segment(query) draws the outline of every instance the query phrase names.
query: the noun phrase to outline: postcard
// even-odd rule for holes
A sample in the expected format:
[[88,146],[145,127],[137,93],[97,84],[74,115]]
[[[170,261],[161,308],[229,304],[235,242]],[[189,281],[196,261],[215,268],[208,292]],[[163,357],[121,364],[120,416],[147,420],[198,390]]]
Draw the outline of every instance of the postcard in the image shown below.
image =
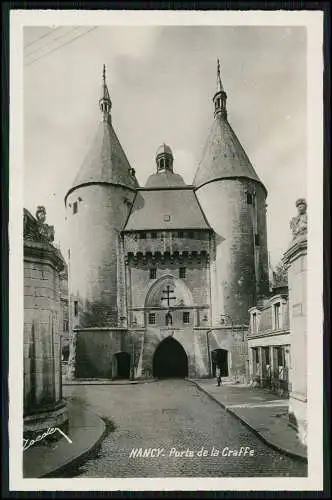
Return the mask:
[[299,491],[322,489],[323,465],[322,413],[322,334],[323,40],[323,14],[318,11],[164,11],[12,10],[10,14],[10,327],[9,388],[10,490],[78,491],[211,490],[217,491],[276,490]]

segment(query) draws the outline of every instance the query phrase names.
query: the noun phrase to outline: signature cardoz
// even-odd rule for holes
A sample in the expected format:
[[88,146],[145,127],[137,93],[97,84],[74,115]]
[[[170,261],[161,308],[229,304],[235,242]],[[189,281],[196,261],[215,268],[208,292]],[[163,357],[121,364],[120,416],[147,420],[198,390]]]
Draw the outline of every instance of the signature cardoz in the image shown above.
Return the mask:
[[39,435],[34,439],[24,439],[23,437],[23,451],[25,451],[38,442],[42,441],[45,438],[50,435],[55,433],[57,431],[71,444],[72,444],[72,440],[60,429],[57,427],[49,427],[44,433]]

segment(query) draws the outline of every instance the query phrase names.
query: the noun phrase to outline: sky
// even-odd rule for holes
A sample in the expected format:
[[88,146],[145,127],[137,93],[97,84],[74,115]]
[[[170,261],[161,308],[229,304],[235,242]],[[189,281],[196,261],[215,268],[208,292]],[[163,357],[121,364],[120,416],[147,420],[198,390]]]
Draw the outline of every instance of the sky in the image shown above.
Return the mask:
[[216,86],[216,59],[220,58],[222,82],[227,95],[228,119],[268,192],[267,205],[268,248],[273,267],[278,263],[291,239],[289,219],[296,214],[295,202],[298,197],[306,197],[307,142],[306,27],[252,26],[103,26],[96,27],[59,26],[55,27],[24,27],[24,206],[34,214],[38,205],[46,206],[48,224],[55,225],[55,238],[66,258],[67,247],[64,198],[78,171],[101,118],[98,102],[102,78],[102,66],[106,64],[108,85],[112,101],[112,124],[141,186],[155,169],[155,152],[163,141],[171,146],[174,156],[174,171],[191,184],[213,120],[213,97]]

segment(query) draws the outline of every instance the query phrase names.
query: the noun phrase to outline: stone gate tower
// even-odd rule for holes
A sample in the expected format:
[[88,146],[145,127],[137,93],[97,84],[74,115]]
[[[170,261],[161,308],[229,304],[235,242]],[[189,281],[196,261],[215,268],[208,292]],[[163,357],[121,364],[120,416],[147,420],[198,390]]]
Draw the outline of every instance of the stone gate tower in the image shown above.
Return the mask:
[[222,85],[220,74],[220,65],[218,59],[217,88],[213,98],[214,108],[214,120],[203,151],[202,157],[194,178],[195,192],[205,215],[215,234],[215,260],[211,259],[211,276],[212,310],[213,322],[218,322],[218,318],[222,314],[236,324],[248,324],[248,309],[254,305],[259,296],[268,292],[268,263],[266,217],[266,200],[267,192],[265,187],[258,177],[250,161],[227,119],[226,100],[227,96]]
[[226,94],[222,87],[218,63],[217,88],[214,98],[214,122],[192,185],[187,185],[179,174],[174,171],[174,158],[171,148],[164,143],[157,150],[155,172],[150,175],[144,187],[140,187],[112,126],[111,119],[111,102],[104,71],[101,97],[99,103],[102,118],[93,143],[65,199],[70,240],[68,265],[71,344],[69,363],[69,376],[79,378],[145,378],[165,376],[207,377],[213,374],[218,360],[224,377],[244,376],[246,368],[246,351],[245,332],[248,327],[248,309],[256,303],[259,295],[268,292],[268,267],[265,206],[266,191],[227,120]]
[[131,167],[113,128],[111,118],[111,100],[106,82],[104,65],[102,89],[99,103],[101,118],[94,140],[72,186],[66,194],[65,201],[67,215],[68,233],[70,238],[69,253],[69,286],[71,330],[77,327],[84,328],[104,327],[111,328],[125,327],[127,315],[125,303],[125,287],[123,254],[120,233],[128,216],[138,185],[134,171]]

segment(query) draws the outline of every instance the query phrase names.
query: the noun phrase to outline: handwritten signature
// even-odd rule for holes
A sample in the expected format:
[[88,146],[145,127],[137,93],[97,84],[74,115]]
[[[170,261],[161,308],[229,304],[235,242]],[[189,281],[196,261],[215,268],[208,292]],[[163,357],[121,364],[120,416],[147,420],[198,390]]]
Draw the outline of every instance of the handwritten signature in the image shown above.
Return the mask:
[[34,439],[28,440],[30,439],[23,439],[23,448],[24,452],[26,450],[38,442],[57,431],[71,444],[72,444],[72,440],[60,429],[58,427],[52,428],[54,427],[50,427],[44,433],[39,435]]

